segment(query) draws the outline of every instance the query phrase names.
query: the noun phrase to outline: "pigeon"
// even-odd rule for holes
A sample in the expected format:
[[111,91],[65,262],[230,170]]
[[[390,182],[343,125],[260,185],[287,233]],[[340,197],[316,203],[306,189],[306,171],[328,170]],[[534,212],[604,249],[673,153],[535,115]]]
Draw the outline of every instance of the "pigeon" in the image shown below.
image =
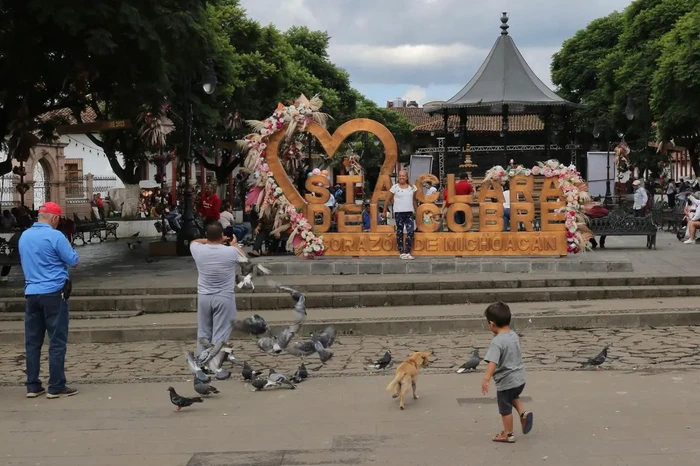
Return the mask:
[[277,353],[287,348],[291,342],[295,334],[295,333],[292,329],[292,327],[288,327],[281,332],[276,338],[278,344],[279,350]]
[[201,395],[206,396],[213,394],[218,394],[221,392],[213,386],[200,380],[195,377],[193,381],[195,391]]
[[385,354],[379,359],[375,361],[370,365],[376,369],[385,369],[391,363],[392,359],[391,353],[388,349]]
[[140,231],[138,231],[134,234],[130,236],[133,238],[138,238],[140,233]]
[[321,343],[324,348],[328,348],[332,346],[335,341],[337,332],[333,326],[328,326],[321,332],[317,334],[315,333],[312,337],[312,341],[316,342],[317,341]]
[[278,342],[276,337],[262,337],[257,340],[257,344],[258,348],[264,352],[269,353],[279,354],[282,350]]
[[269,384],[277,386],[286,388],[295,389],[296,387],[289,379],[288,377],[282,374],[278,373],[273,369],[270,369],[267,379]]
[[263,376],[257,376],[257,377],[253,379],[251,384],[254,388],[253,387],[253,391],[260,391],[269,386],[268,383],[267,377]]
[[134,243],[126,242],[127,245],[130,250],[135,250],[139,248],[140,247],[140,243]]
[[471,358],[458,368],[457,373],[461,373],[476,369],[480,363],[479,350],[475,349],[472,354]]
[[294,383],[300,383],[309,376],[308,371],[303,362],[295,372],[292,377]]
[[168,390],[170,393],[170,400],[172,404],[176,406],[176,411],[180,411],[181,408],[188,407],[195,403],[199,403],[204,402],[202,398],[198,396],[189,398],[178,395],[173,387],[169,387]]
[[600,370],[600,366],[604,363],[607,357],[608,350],[611,345],[606,345],[600,353],[593,358],[589,358],[586,362],[582,363],[582,367],[585,367],[589,365],[595,366],[597,370]]
[[198,363],[193,353],[194,352],[186,352],[185,355],[188,367],[188,368],[195,378],[205,383],[209,383],[212,379],[204,373],[201,367]]
[[307,314],[305,302],[305,296],[300,292],[291,288],[284,286],[279,286],[279,289],[288,292],[296,302],[293,308],[294,316],[294,324],[290,328],[294,334],[298,333],[304,321],[306,320]]
[[265,320],[259,315],[255,314],[253,317],[249,317],[245,319],[241,320],[234,320],[233,325],[234,328],[245,333],[248,333],[257,336],[261,335],[269,331],[269,326]]
[[237,364],[237,362],[233,352],[233,349],[229,347],[223,347],[222,350],[226,355],[226,360],[231,363],[233,364]]
[[257,371],[256,371],[251,368],[246,361],[244,361],[243,366],[241,373],[245,381],[251,381],[261,373]]
[[302,357],[302,358],[310,355],[316,352],[314,342],[310,341],[303,342],[297,342],[290,346],[286,348],[287,352],[295,356]]
[[320,360],[324,364],[333,357],[333,353],[329,351],[323,346],[322,342],[318,340],[314,342],[314,347],[319,356]]
[[255,288],[253,281],[254,278],[260,274],[265,275],[270,275],[271,271],[265,267],[259,264],[255,264],[249,261],[247,257],[242,261],[243,257],[239,257],[239,264],[241,268],[241,275],[236,277],[237,283],[237,288],[242,289],[244,288],[254,290]]

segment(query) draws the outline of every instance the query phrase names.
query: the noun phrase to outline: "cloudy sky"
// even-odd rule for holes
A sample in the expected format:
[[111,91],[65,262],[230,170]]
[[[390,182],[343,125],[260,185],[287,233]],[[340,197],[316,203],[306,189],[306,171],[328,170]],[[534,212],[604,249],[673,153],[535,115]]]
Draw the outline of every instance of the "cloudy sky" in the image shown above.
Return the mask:
[[354,87],[381,105],[399,96],[422,103],[432,100],[445,100],[453,96],[472,76],[485,58],[499,34],[501,12],[508,11],[510,18],[510,33],[524,56],[540,79],[551,86],[550,67],[551,57],[560,47],[562,42],[595,18],[626,7],[633,0],[325,0],[241,0],[249,15],[263,24],[273,23],[283,31],[295,24],[328,31],[331,36],[330,54],[332,61],[348,70]]

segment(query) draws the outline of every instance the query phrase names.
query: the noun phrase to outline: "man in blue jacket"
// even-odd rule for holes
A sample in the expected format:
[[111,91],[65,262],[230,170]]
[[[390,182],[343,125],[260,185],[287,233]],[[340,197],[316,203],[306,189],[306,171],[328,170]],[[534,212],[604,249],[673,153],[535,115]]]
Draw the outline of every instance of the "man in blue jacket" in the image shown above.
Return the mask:
[[71,286],[68,273],[68,267],[77,267],[79,257],[62,233],[56,230],[62,214],[60,206],[52,202],[48,202],[39,208],[38,221],[23,233],[19,241],[19,249],[21,264],[25,277],[25,296],[27,300],[25,314],[25,341],[27,382],[27,398],[35,398],[46,392],[39,377],[41,353],[45,333],[49,334],[49,381],[47,398],[53,399],[77,394],[77,390],[66,386],[65,363],[69,321],[68,302]]

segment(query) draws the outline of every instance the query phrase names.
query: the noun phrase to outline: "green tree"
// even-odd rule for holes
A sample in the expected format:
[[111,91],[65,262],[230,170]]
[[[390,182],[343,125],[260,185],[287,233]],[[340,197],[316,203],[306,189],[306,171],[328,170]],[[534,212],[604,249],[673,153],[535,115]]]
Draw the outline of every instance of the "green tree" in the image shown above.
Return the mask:
[[663,141],[674,139],[689,150],[693,169],[696,176],[700,173],[699,152],[700,134],[700,3],[694,9],[679,20],[673,29],[661,39],[662,53],[658,63],[658,67],[653,77],[653,89],[652,108],[657,119],[659,133]]

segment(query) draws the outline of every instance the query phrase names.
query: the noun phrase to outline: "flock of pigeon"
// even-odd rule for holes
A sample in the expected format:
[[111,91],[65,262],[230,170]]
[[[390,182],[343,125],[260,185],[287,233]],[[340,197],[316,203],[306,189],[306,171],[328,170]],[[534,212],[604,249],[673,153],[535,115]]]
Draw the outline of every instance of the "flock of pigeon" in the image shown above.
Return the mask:
[[[241,367],[241,374],[244,381],[251,384],[254,391],[259,391],[277,388],[295,389],[297,385],[310,376],[305,364],[305,358],[316,353],[323,365],[333,357],[331,348],[336,339],[337,332],[333,326],[329,326],[319,332],[314,332],[308,340],[292,341],[299,332],[307,316],[304,294],[287,286],[278,286],[279,290],[289,293],[296,303],[292,309],[294,316],[293,323],[277,334],[273,334],[272,330],[264,318],[258,315],[233,321],[233,329],[257,337],[257,346],[261,351],[271,354],[279,354],[283,352],[299,357],[303,360],[297,370],[290,376],[279,373],[271,367],[266,374],[255,370],[245,361],[241,364],[236,360],[231,349],[222,344],[213,345],[207,340],[198,341],[204,349],[196,357],[193,352],[185,352],[188,370],[192,373],[194,389],[201,396],[187,397],[177,394],[173,387],[169,387],[170,399],[178,411],[195,403],[203,402],[203,397],[218,394],[219,390],[210,384],[212,374],[218,380],[225,380],[232,374],[221,366],[224,360]],[[247,280],[252,280],[255,268],[245,271]]]

